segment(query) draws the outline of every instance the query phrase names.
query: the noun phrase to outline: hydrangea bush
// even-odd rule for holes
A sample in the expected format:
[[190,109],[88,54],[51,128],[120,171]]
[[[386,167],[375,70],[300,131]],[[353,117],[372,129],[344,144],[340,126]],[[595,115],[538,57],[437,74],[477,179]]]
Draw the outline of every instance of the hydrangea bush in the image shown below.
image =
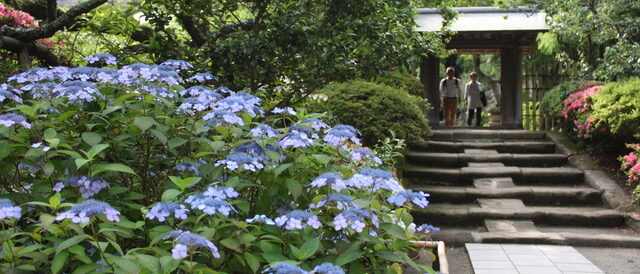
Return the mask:
[[[193,66],[183,61],[170,60],[158,65],[136,64],[116,68],[117,60],[110,55],[97,55],[86,58],[90,66],[73,68],[61,67],[32,69],[12,76],[0,88],[0,179],[3,187],[0,202],[0,221],[3,227],[0,261],[3,273],[17,270],[77,273],[93,272],[142,273],[198,272],[215,273],[358,273],[391,272],[410,266],[423,272],[432,272],[431,268],[415,264],[406,254],[411,250],[410,241],[415,239],[410,208],[427,206],[427,193],[406,191],[377,154],[359,146],[359,130],[347,125],[331,126],[322,121],[323,116],[287,108],[266,112],[261,99],[245,92],[214,86],[214,75],[193,72]],[[417,230],[423,233],[438,231],[434,227],[422,225]]]

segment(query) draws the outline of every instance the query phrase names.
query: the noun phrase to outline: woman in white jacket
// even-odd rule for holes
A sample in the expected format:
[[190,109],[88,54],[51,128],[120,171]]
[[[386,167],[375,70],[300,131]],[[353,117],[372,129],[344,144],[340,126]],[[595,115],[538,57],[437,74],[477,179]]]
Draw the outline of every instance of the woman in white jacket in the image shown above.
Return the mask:
[[467,102],[468,106],[468,114],[467,125],[471,127],[473,117],[475,112],[476,122],[476,126],[481,126],[481,113],[483,105],[480,97],[482,90],[481,83],[477,82],[478,76],[476,72],[471,72],[470,77],[471,81],[465,85],[465,98]]

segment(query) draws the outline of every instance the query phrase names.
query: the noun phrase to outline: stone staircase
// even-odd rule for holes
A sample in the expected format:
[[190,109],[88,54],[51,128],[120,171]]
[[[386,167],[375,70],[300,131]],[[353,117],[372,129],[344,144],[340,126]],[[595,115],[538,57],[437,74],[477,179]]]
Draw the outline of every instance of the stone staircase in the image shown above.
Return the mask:
[[520,130],[438,129],[424,147],[413,148],[407,155],[407,166],[404,171],[410,188],[431,194],[429,207],[413,210],[414,222],[418,224],[426,223],[438,226],[443,230],[430,236],[435,240],[442,240],[453,246],[472,242],[479,243],[515,243],[576,245],[622,247],[640,247],[640,235],[625,226],[623,215],[610,207],[619,205],[622,189],[600,171],[587,168],[575,158],[567,148],[553,141],[553,136],[544,132],[533,132]]

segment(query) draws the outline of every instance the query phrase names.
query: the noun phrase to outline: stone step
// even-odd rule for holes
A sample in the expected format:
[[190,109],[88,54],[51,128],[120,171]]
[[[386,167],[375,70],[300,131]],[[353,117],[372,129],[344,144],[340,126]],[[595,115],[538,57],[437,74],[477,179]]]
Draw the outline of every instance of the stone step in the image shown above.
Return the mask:
[[624,220],[620,213],[611,209],[606,209],[599,207],[562,207],[530,206],[522,208],[486,208],[470,205],[432,204],[423,209],[414,209],[412,212],[416,223],[429,223],[435,225],[455,225],[459,226],[470,225],[482,225],[485,219],[499,219],[532,220],[537,224],[556,225],[564,225],[569,224],[579,226],[606,226],[610,227],[623,225]]
[[478,149],[495,150],[500,153],[555,153],[556,149],[555,143],[548,141],[520,141],[522,142],[512,141],[486,142],[463,142],[435,141],[431,140],[426,142],[423,146],[411,148],[417,151],[441,152],[458,153],[462,153],[466,149]]
[[450,185],[458,185],[471,184],[474,179],[482,178],[501,177],[511,177],[515,182],[520,183],[551,184],[556,183],[565,185],[568,184],[581,184],[584,178],[582,170],[570,167],[557,167],[549,168],[515,167],[511,166],[505,167],[473,167],[451,168],[428,168],[416,166],[407,166],[404,171],[404,176],[413,180],[410,180],[417,184],[421,184],[421,182],[430,183],[444,182]]
[[423,191],[432,195],[427,199],[432,203],[448,203],[457,204],[472,203],[478,199],[513,198],[520,199],[527,205],[598,205],[602,204],[602,191],[586,186],[571,187],[549,186],[519,186],[500,188],[482,188],[464,187],[442,186],[417,186],[411,188],[415,191]]
[[442,153],[422,152],[410,151],[405,155],[408,163],[415,165],[421,165],[433,167],[461,167],[468,166],[468,163],[475,162],[499,162],[508,166],[529,167],[548,167],[561,166],[567,164],[567,156],[563,154],[522,154],[502,153],[490,154],[468,153]]
[[542,229],[537,227],[538,231],[520,231],[516,232],[500,231],[494,232],[472,228],[463,228],[457,227],[453,228],[445,227],[441,227],[440,232],[430,234],[430,238],[435,241],[445,241],[448,246],[464,246],[465,243],[500,243],[523,244],[548,244],[555,245],[588,246],[630,248],[640,248],[640,235],[635,234],[631,235],[622,233],[613,229],[592,228],[572,227],[562,230]]
[[520,130],[500,130],[478,129],[438,129],[436,130],[432,130],[433,135],[429,137],[432,140],[441,140],[452,141],[461,139],[478,140],[494,139],[507,140],[541,140],[545,138],[545,132],[540,132]]

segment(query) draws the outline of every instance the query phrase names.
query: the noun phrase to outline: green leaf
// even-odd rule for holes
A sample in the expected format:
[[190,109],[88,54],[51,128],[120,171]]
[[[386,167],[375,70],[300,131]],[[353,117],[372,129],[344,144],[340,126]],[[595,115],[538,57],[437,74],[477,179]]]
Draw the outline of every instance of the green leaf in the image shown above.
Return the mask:
[[82,133],[81,137],[83,141],[92,146],[94,146],[100,144],[102,140],[102,138],[98,133],[92,132],[85,132],[83,133]]
[[[120,269],[126,273],[130,273],[135,274],[139,273],[140,271],[139,267],[134,263],[128,259],[124,257],[117,257],[112,255],[108,255],[109,259],[110,260],[116,264]],[[115,271],[118,272],[120,271]]]
[[68,239],[59,244],[56,248],[56,255],[60,253],[68,248],[77,244],[83,241],[84,240],[89,238],[89,235],[83,234],[81,234]]
[[330,156],[322,154],[313,154],[312,156],[320,162],[325,165],[327,165],[332,158]]
[[56,253],[55,257],[51,264],[51,272],[53,273],[57,273],[61,270],[62,270],[65,265],[67,259],[69,255],[70,254],[66,251],[60,253]]
[[92,167],[92,174],[95,175],[105,171],[110,171],[127,173],[135,175],[137,175],[134,170],[127,166],[123,164],[117,163],[110,163],[108,164],[97,164],[93,166]]
[[382,223],[380,226],[384,231],[388,233],[392,236],[403,240],[408,240],[405,230],[403,229],[399,226],[395,224],[389,223]]
[[160,143],[165,144],[166,144],[168,139],[167,138],[163,133],[158,130],[154,129],[151,129],[150,132]]
[[88,159],[92,159],[105,149],[109,147],[109,145],[107,144],[100,144],[93,146],[86,154]]
[[182,138],[176,138],[178,137],[174,138],[173,138],[168,141],[168,147],[171,149],[178,147],[186,143],[188,141]]
[[[279,254],[263,253],[262,252],[261,256],[264,257],[267,262],[271,264],[278,262],[291,262],[291,260],[287,258],[282,255]],[[300,263],[294,262],[296,265]]]
[[264,241],[260,241],[258,245],[259,245],[260,249],[265,253],[272,254],[282,254],[282,250],[278,245],[262,240]]
[[161,267],[159,258],[153,256],[142,254],[136,254],[135,256],[137,257],[139,262],[141,266],[151,271],[151,273],[160,273],[161,271]]
[[169,256],[164,256],[160,258],[160,262],[162,269],[162,273],[171,273],[176,269],[178,268],[180,261],[181,260],[175,260],[172,256],[168,255]]
[[102,265],[95,263],[91,263],[93,264],[86,264],[78,267],[74,270],[73,274],[84,274],[93,272],[97,269],[103,267]]
[[61,202],[61,196],[59,192],[58,192],[53,195],[53,196],[49,198],[49,204],[50,204],[52,208],[57,209]]
[[227,238],[220,241],[220,243],[224,246],[228,248],[238,252],[242,252],[241,244],[235,239],[231,238]]
[[405,261],[401,255],[400,256],[398,252],[393,252],[381,250],[375,252],[376,256],[385,259],[389,261],[392,261],[404,263]]
[[348,251],[340,254],[337,258],[335,262],[336,266],[341,266],[349,263],[359,258],[363,255],[363,252],[359,250],[351,250],[353,251]]
[[134,124],[142,131],[144,132],[145,131],[157,123],[152,117],[136,117],[134,120]]
[[6,157],[11,154],[12,149],[10,144],[5,142],[0,142],[0,159],[2,159]]
[[274,169],[274,176],[278,176],[287,169],[294,165],[291,163],[286,163],[278,166]]
[[80,154],[74,151],[64,150],[60,150],[56,152],[58,152],[72,157],[78,159],[83,159],[84,157]]
[[287,187],[289,191],[293,196],[296,199],[302,194],[303,190],[303,186],[298,182],[292,179],[287,179],[286,182]]
[[181,191],[180,191],[176,189],[167,189],[162,195],[162,199],[161,197],[162,202],[172,201],[181,194]]
[[298,259],[302,261],[303,261],[315,254],[318,249],[319,249],[320,245],[320,238],[314,238],[304,243],[300,248],[301,253],[302,251],[303,257]]
[[93,259],[92,261],[86,254],[85,249],[83,246],[79,245],[76,245],[71,247],[67,250],[71,253],[75,255],[75,257],[81,261],[86,264],[93,263]]
[[17,249],[17,251],[15,251],[15,256],[18,257],[26,255],[38,249],[46,247],[45,245],[39,244],[35,244]]
[[57,133],[55,129],[51,128],[47,128],[44,132],[43,136],[45,140],[46,139],[50,139],[56,137]]
[[202,178],[198,177],[190,177],[182,179],[182,178],[174,176],[169,176],[170,180],[183,191],[187,188],[199,182]]
[[247,263],[254,273],[257,272],[260,267],[260,262],[258,258],[254,255],[252,253],[246,252],[244,254],[244,258]]

